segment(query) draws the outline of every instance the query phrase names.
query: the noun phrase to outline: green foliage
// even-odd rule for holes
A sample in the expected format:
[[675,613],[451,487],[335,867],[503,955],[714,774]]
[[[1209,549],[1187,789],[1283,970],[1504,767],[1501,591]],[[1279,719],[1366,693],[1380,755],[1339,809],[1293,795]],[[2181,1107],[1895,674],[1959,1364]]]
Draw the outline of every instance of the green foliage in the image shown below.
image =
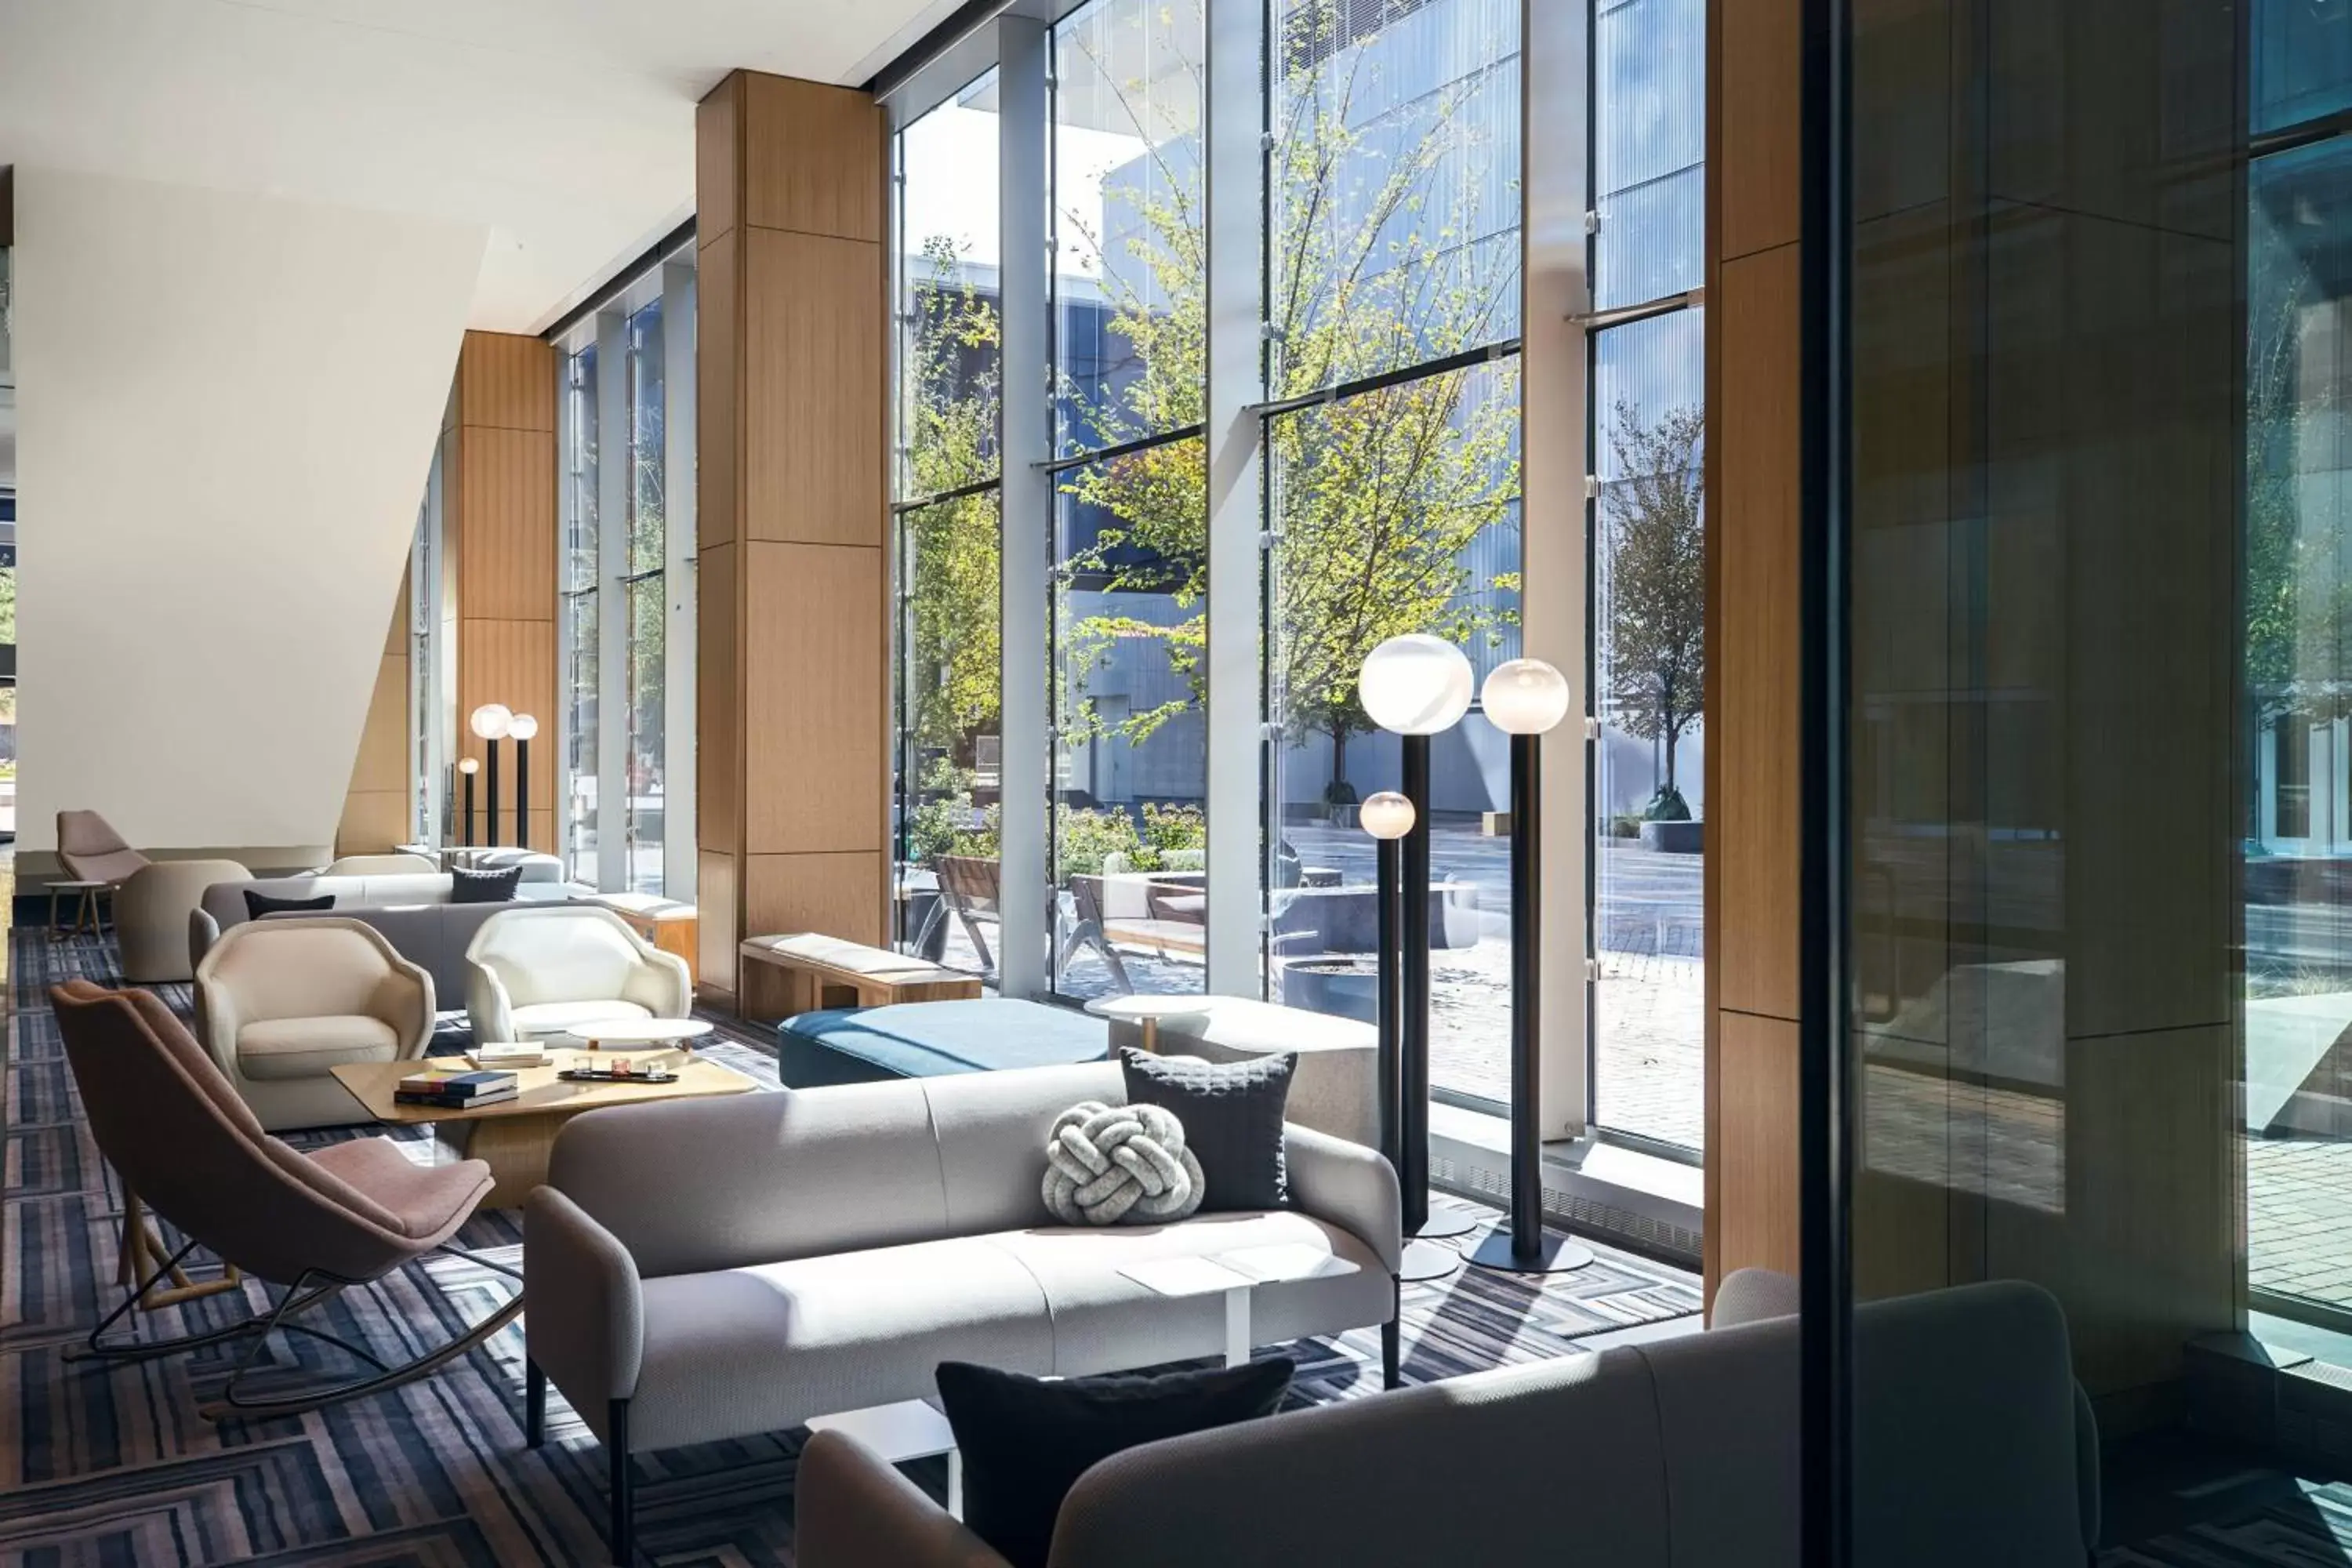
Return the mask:
[[1657,799],[1683,802],[1675,784],[1676,743],[1702,711],[1706,666],[1704,512],[1700,455],[1705,418],[1696,408],[1674,408],[1648,425],[1622,399],[1614,407],[1609,436],[1619,477],[1604,489],[1602,501],[1608,563],[1609,668],[1615,723],[1636,737],[1663,742],[1666,778]]
[[[978,736],[995,731],[1000,706],[1000,541],[997,497],[985,491],[919,509],[903,519],[912,555],[907,723],[919,743],[971,762]],[[996,307],[971,286],[952,239],[928,239],[910,304],[914,319],[904,374],[910,495],[942,495],[997,475],[996,436],[1001,374],[995,354],[1002,339]],[[986,366],[971,376],[960,374],[961,363],[977,358]]]
[[[1268,426],[1280,550],[1268,653],[1289,739],[1322,732],[1334,740],[1334,781],[1343,781],[1346,739],[1371,728],[1354,694],[1362,658],[1391,636],[1426,630],[1466,645],[1513,618],[1497,597],[1518,587],[1515,574],[1474,583],[1460,556],[1483,530],[1506,522],[1518,486],[1517,369],[1452,372],[1274,419]],[[1491,341],[1516,279],[1517,247],[1466,245],[1468,205],[1463,167],[1478,155],[1461,84],[1421,103],[1402,149],[1374,147],[1360,121],[1381,91],[1364,50],[1349,50],[1292,71],[1281,85],[1273,166],[1276,268],[1269,310],[1276,395],[1293,395]],[[1172,625],[1100,614],[1069,627],[1067,665],[1077,679],[1120,638],[1156,638],[1191,694],[1119,720],[1116,732],[1138,742],[1202,700],[1206,626],[1206,479],[1202,444],[1193,439],[1146,449],[1077,470],[1064,489],[1110,514],[1097,547],[1065,563],[1067,575],[1102,578],[1112,590],[1166,595],[1181,614]],[[1098,269],[1113,309],[1110,335],[1124,340],[1140,369],[1116,397],[1085,409],[1094,439],[1108,446],[1195,423],[1203,417],[1205,238],[1198,163],[1174,163],[1157,150],[1153,178],[1141,184],[1122,258],[1104,257]],[[1307,0],[1285,22],[1294,33],[1338,28],[1341,0]],[[1139,125],[1150,95],[1134,79],[1119,85]],[[1080,702],[1069,705],[1077,732],[1098,722]],[[1093,66],[1116,81],[1117,61],[1099,58]],[[1323,51],[1286,49],[1286,58],[1318,58]]]
[[1204,849],[1206,846],[1205,814],[1199,805],[1146,802],[1142,807],[1141,837],[1151,849],[1161,852]]
[[1055,814],[1055,864],[1063,878],[1075,874],[1097,875],[1103,871],[1107,857],[1114,853],[1125,856],[1132,868],[1141,869],[1157,868],[1142,865],[1144,842],[1132,817],[1123,810],[1085,808],[1059,805]]
[[972,818],[972,773],[943,758],[935,761],[921,778],[921,797],[908,820],[908,858],[915,865],[929,865],[940,854],[963,852],[956,848],[959,836],[967,832]]
[[2250,353],[2247,387],[2247,497],[2245,546],[2245,675],[2259,720],[2322,723],[2352,712],[2352,579],[2341,564],[2348,543],[2342,507],[2300,483],[2298,456],[2331,434],[2343,413],[2335,399],[2313,399],[2297,382],[2309,286],[2302,266],[2277,239],[2257,240],[2257,279],[2250,305]]

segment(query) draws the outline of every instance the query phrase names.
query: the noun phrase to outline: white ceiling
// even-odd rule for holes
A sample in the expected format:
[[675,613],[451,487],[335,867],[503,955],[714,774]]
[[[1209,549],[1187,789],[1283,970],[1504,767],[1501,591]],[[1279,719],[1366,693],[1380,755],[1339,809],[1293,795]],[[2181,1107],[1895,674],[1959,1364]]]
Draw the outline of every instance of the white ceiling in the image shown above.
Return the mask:
[[726,71],[740,66],[841,84],[863,81],[953,9],[957,0],[0,0],[0,163],[40,164],[455,219],[487,226],[490,236],[470,324],[500,331],[537,331],[693,211],[693,105]]

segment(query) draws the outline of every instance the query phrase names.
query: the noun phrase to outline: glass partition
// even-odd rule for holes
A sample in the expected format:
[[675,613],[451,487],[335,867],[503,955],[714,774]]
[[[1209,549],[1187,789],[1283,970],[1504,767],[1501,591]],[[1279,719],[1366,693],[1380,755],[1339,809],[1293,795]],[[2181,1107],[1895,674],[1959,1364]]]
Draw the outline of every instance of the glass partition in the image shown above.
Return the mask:
[[564,358],[562,393],[563,543],[561,604],[566,721],[563,729],[562,854],[570,879],[594,886],[598,876],[598,680],[600,552],[599,403],[596,344],[592,341]]

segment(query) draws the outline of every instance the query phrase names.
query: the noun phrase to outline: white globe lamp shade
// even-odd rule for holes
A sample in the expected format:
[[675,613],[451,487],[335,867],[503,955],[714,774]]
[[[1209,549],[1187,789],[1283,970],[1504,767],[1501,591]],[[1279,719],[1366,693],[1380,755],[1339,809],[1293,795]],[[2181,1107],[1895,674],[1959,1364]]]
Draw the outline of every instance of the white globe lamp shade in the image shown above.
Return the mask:
[[478,772],[480,764],[478,760],[469,757],[460,760],[457,765],[461,773],[470,775]]
[[1474,672],[1466,657],[1452,643],[1433,636],[1417,634],[1391,638],[1368,655],[1360,672],[1360,698],[1368,715],[1381,729],[1404,735],[1432,735],[1452,727],[1467,711],[1474,693]]
[[1396,791],[1381,791],[1369,796],[1359,806],[1359,821],[1363,829],[1376,840],[1399,840],[1411,831],[1415,822],[1416,812],[1410,799]]
[[1523,658],[1504,662],[1489,673],[1481,690],[1486,717],[1498,729],[1514,735],[1541,735],[1555,728],[1568,714],[1572,696],[1568,680],[1556,668],[1539,659]]
[[539,727],[535,717],[526,714],[518,714],[511,719],[507,732],[509,737],[519,742],[526,742],[535,737]]
[[494,740],[505,736],[509,731],[513,717],[510,710],[502,704],[490,703],[476,708],[470,716],[470,727],[474,735],[488,740]]

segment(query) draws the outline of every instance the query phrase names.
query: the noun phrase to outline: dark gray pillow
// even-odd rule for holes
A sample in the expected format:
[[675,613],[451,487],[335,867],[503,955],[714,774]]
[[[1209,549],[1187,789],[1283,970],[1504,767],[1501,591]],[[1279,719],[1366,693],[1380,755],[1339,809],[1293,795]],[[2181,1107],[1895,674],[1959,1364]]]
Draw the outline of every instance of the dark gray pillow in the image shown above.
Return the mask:
[[520,865],[495,870],[479,870],[454,867],[450,902],[454,904],[498,903],[512,901],[521,872]]
[[1174,1113],[1184,1129],[1186,1146],[1198,1160],[1205,1180],[1202,1212],[1278,1208],[1287,1205],[1284,1127],[1286,1100],[1296,1058],[1288,1053],[1217,1065],[1197,1058],[1155,1055],[1127,1047],[1120,1056],[1129,1102],[1159,1106]]
[[305,899],[274,897],[247,889],[242,891],[248,911],[248,918],[257,921],[269,914],[284,912],[313,912],[332,910],[336,897],[331,893]]

